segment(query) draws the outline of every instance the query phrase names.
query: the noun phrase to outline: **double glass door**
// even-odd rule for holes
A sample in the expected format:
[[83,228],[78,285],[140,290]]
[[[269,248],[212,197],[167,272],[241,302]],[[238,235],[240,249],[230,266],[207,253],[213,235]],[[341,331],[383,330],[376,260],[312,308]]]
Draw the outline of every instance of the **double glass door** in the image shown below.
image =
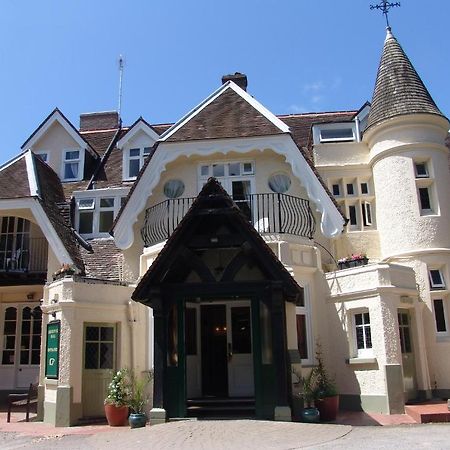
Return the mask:
[[187,304],[186,309],[186,372],[188,398],[205,397],[215,397],[219,398],[234,397],[245,397],[254,395],[253,356],[252,345],[251,312],[250,301],[233,301],[225,303],[214,302],[207,304]]

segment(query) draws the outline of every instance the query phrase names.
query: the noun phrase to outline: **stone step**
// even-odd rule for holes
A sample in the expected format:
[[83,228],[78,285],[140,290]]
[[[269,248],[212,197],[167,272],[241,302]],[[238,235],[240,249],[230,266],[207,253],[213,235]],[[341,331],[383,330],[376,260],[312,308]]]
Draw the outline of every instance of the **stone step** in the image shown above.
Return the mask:
[[434,403],[428,403],[412,405],[405,405],[405,412],[418,423],[441,423],[450,422],[450,412],[448,408],[447,402],[441,402],[437,403],[433,402]]

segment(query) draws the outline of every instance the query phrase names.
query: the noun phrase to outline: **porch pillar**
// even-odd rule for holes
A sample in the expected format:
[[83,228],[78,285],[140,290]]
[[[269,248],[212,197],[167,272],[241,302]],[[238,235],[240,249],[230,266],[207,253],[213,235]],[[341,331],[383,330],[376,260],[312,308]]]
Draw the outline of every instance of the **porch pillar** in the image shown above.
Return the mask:
[[276,388],[275,397],[276,401],[275,403],[274,420],[283,421],[291,421],[291,409],[288,402],[288,375],[286,326],[284,300],[281,286],[273,286],[272,291],[272,307],[271,311],[272,319],[272,328],[273,350],[275,370],[275,390]]
[[166,419],[166,412],[164,408],[164,384],[165,360],[167,352],[167,342],[166,333],[167,329],[166,322],[166,315],[163,308],[162,299],[153,299],[152,304],[154,320],[154,369],[153,392],[153,406],[150,412],[150,421],[151,425],[165,423]]

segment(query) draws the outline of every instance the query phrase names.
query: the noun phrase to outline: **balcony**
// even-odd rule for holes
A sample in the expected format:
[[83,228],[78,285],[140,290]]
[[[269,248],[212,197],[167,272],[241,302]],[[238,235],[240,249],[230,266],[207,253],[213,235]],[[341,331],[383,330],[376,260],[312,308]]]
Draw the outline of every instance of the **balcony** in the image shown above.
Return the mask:
[[[308,200],[284,194],[273,193],[248,195],[240,199],[234,199],[235,202],[260,234],[288,234],[312,239],[315,231],[315,220]],[[145,247],[149,247],[168,239],[187,212],[195,199],[191,197],[166,200],[151,207],[146,210],[144,225],[141,230],[141,234]]]
[[27,238],[22,235],[12,235],[2,236],[0,243],[0,272],[17,273],[42,273],[47,271],[48,246],[46,238]]

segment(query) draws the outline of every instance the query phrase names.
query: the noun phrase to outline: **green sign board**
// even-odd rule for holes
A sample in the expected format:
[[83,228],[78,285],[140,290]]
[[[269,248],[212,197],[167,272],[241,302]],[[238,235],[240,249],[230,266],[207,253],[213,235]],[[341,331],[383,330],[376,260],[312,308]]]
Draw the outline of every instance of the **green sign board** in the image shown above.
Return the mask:
[[52,321],[47,324],[46,356],[45,377],[53,379],[58,379],[59,373],[59,355],[60,333],[60,321]]

